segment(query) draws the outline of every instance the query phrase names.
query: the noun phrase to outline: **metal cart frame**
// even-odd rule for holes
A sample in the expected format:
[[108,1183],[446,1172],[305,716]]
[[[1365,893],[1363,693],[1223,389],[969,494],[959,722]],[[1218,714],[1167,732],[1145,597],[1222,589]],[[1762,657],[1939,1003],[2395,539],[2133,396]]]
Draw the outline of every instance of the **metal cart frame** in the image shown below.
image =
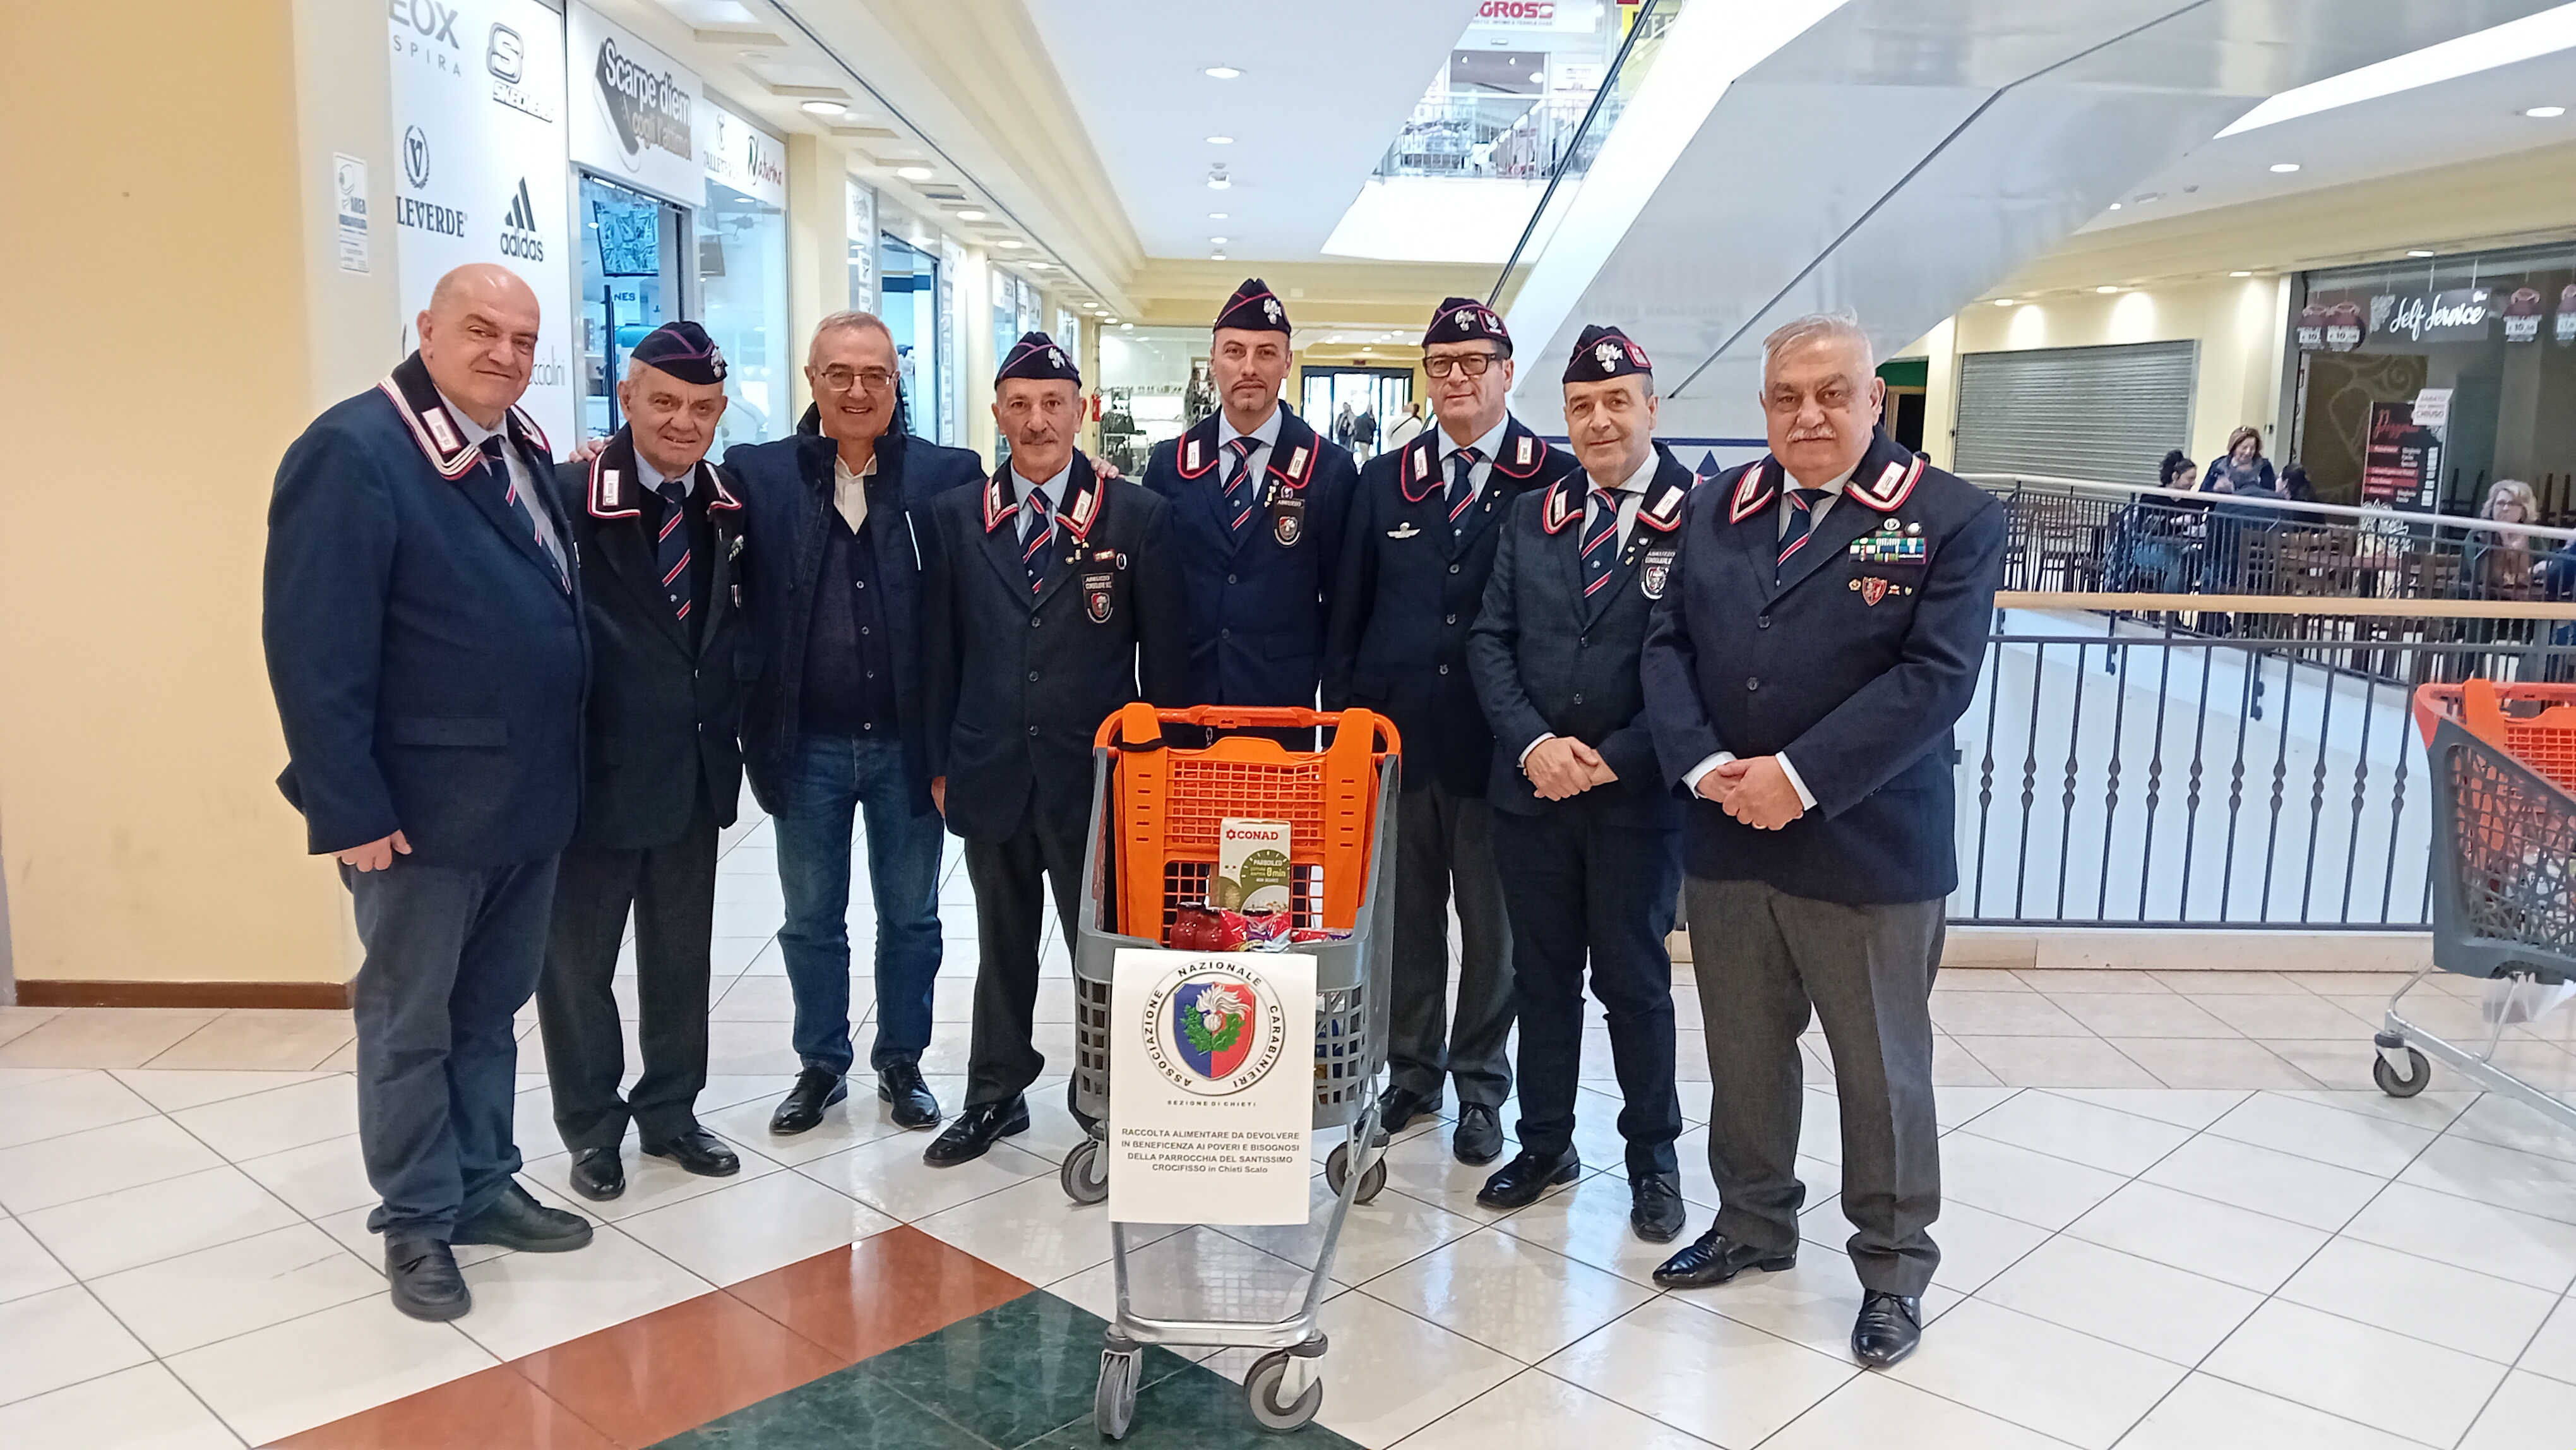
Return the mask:
[[[1294,1430],[1311,1421],[1322,1402],[1321,1362],[1329,1344],[1317,1322],[1342,1226],[1353,1204],[1371,1201],[1384,1185],[1386,1140],[1378,1132],[1375,1085],[1386,1058],[1394,842],[1400,790],[1399,740],[1391,722],[1363,711],[1337,715],[1306,710],[1213,707],[1168,711],[1132,706],[1103,724],[1095,742],[1095,784],[1083,879],[1091,900],[1075,946],[1077,1046],[1068,1104],[1089,1135],[1065,1158],[1060,1177],[1069,1197],[1080,1204],[1104,1201],[1108,1091],[1108,999],[1119,948],[1161,949],[1166,922],[1133,923],[1116,919],[1127,898],[1118,882],[1120,761],[1123,756],[1163,748],[1161,725],[1182,724],[1222,732],[1333,727],[1367,730],[1372,752],[1377,775],[1365,871],[1349,938],[1294,947],[1316,959],[1318,1017],[1314,1129],[1348,1129],[1326,1162],[1326,1181],[1333,1194],[1316,1261],[1286,1314],[1260,1319],[1230,1319],[1213,1312],[1163,1318],[1138,1312],[1131,1290],[1131,1257],[1138,1245],[1125,1223],[1111,1223],[1116,1314],[1104,1336],[1094,1424],[1109,1439],[1123,1438],[1132,1423],[1144,1349],[1152,1345],[1259,1349],[1243,1384],[1255,1419],[1268,1430]],[[1168,877],[1162,887],[1167,915],[1186,880]],[[1215,1286],[1199,1285],[1204,1300],[1223,1297]]]

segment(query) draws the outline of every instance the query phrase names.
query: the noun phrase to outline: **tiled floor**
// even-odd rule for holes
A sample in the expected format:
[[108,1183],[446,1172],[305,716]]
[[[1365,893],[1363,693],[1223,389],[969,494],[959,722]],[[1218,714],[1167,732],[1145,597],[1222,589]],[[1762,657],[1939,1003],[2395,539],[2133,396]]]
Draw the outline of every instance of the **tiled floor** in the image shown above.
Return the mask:
[[[1844,1346],[1858,1291],[1842,1254],[1832,1073],[1814,1041],[1805,1151],[1810,1239],[1798,1269],[1696,1294],[1661,1294],[1647,1279],[1663,1252],[1628,1236],[1606,1042],[1591,1043],[1580,1143],[1593,1172],[1519,1214],[1488,1214],[1438,1131],[1413,1133],[1391,1153],[1389,1192],[1354,1214],[1332,1274],[1322,1427],[1352,1444],[1413,1449],[1519,1443],[1764,1447],[2434,1447],[2570,1450],[2576,1430],[2576,1142],[2512,1103],[2448,1089],[2399,1102],[2368,1089],[2368,1038],[2392,981],[2352,974],[1953,972],[1935,995],[1946,1199],[1925,1349],[1889,1374],[1856,1372]],[[1108,1225],[1064,1201],[1053,1169],[1076,1137],[1052,1078],[1034,1095],[1038,1127],[974,1165],[936,1173],[862,1094],[805,1137],[772,1141],[764,1121],[789,1072],[774,860],[758,823],[736,832],[723,862],[713,1074],[702,1116],[744,1150],[741,1177],[713,1182],[632,1158],[628,1195],[606,1206],[569,1199],[533,1038],[523,1061],[520,1137],[536,1192],[603,1221],[592,1248],[555,1257],[468,1251],[476,1311],[450,1326],[411,1323],[385,1304],[356,1153],[345,1014],[0,1010],[0,1447],[545,1446],[973,1446],[1087,1444],[1093,1321],[1111,1307]],[[1139,1284],[1288,1279],[1313,1238],[1294,1230],[1163,1232],[1133,1257]],[[1160,1360],[1136,1444],[1249,1444],[1251,1419],[1215,1376],[1240,1377],[1249,1357],[1229,1351],[1194,1367]],[[953,870],[933,1086],[958,1099],[973,946],[964,885]],[[2505,1056],[2526,1078],[2576,1091],[2576,1011],[2511,1033]],[[1705,1088],[1685,1085],[1684,1189],[1706,1225]],[[1050,942],[1040,1047],[1060,1061],[1072,1033],[1062,944]],[[2437,980],[2416,1001],[2437,1030],[2473,1026],[2476,997]],[[1681,975],[1682,1067],[1700,1077],[1699,1005]]]

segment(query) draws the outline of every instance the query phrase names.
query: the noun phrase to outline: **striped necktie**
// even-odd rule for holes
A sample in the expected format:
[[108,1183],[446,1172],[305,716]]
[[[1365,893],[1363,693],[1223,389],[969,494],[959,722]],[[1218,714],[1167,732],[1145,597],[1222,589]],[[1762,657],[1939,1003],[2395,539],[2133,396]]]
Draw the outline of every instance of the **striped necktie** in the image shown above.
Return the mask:
[[1053,519],[1046,495],[1033,487],[1028,493],[1025,503],[1028,513],[1028,523],[1023,539],[1023,563],[1033,594],[1041,590],[1046,576],[1048,561],[1048,548],[1054,537]]
[[684,480],[664,480],[657,489],[666,502],[665,514],[657,535],[656,562],[664,592],[680,621],[686,624],[691,614],[693,587],[688,575],[691,563],[691,540],[686,518],[687,485]]
[[1448,517],[1454,529],[1477,496],[1473,486],[1473,469],[1482,458],[1481,452],[1472,447],[1457,449],[1451,456],[1452,474],[1447,493]]
[[1815,506],[1831,496],[1829,489],[1791,489],[1786,497],[1791,509],[1781,536],[1775,567],[1775,585],[1791,560],[1807,542],[1812,527]]
[[1260,442],[1250,436],[1238,436],[1224,445],[1232,457],[1224,487],[1224,502],[1230,535],[1239,540],[1255,510],[1251,491],[1248,485],[1248,461]]
[[1615,543],[1619,527],[1620,502],[1616,492],[1595,486],[1590,493],[1591,508],[1581,543],[1585,597],[1590,598],[1607,585],[1612,576],[1610,566],[1618,552]]
[[479,446],[487,472],[503,484],[505,491],[505,503],[516,512],[554,571],[559,585],[569,594],[571,586],[565,562],[549,532],[539,524],[534,501],[522,494],[506,463],[501,435],[495,434],[486,437]]

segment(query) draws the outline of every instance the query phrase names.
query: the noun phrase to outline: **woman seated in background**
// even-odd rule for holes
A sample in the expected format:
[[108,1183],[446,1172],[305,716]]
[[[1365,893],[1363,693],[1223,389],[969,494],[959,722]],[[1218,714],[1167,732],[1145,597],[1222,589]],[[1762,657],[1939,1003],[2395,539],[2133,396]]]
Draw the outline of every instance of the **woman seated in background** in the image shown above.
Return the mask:
[[2202,487],[2208,491],[2221,494],[2260,492],[2269,496],[2276,488],[2275,470],[2271,462],[2263,456],[2260,431],[2247,424],[2231,433],[2226,454],[2212,462]]
[[2197,465],[2178,448],[2165,455],[2158,480],[2162,493],[2141,493],[2115,520],[2115,588],[2127,592],[2183,593],[2192,591],[2198,583],[2198,566],[2209,499],[2196,490]]
[[[2530,599],[2541,595],[2553,561],[2536,549],[2531,535],[2516,528],[2473,530],[2467,543],[2464,575],[2474,597],[2492,599]],[[2479,516],[2498,524],[2536,524],[2539,510],[2535,493],[2527,483],[2505,478],[2491,486]]]

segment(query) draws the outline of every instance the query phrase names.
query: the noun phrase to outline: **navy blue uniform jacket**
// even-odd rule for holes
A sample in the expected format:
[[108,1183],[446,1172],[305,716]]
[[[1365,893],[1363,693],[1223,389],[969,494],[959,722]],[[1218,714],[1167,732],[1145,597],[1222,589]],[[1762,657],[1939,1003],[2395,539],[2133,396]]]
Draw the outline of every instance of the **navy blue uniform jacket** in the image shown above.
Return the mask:
[[1311,706],[1317,698],[1326,623],[1357,467],[1344,449],[1318,438],[1311,427],[1283,408],[1280,429],[1260,476],[1249,482],[1255,514],[1238,540],[1230,527],[1222,483],[1231,458],[1219,445],[1220,415],[1212,415],[1178,439],[1155,445],[1142,482],[1169,504],[1186,588],[1190,702],[1261,706]]
[[[1466,646],[1470,670],[1495,738],[1487,799],[1497,808],[1525,816],[1584,809],[1605,825],[1671,830],[1681,824],[1682,801],[1660,768],[1646,714],[1640,674],[1640,657],[1653,603],[1667,588],[1694,474],[1661,448],[1625,546],[1606,539],[1596,547],[1597,571],[1581,552],[1590,479],[1580,471],[1519,498],[1508,512],[1483,604]],[[1525,750],[1549,733],[1593,746],[1618,779],[1556,803],[1541,798],[1519,766]]]
[[[463,442],[415,352],[377,388],[332,406],[287,449],[272,493],[263,593],[263,643],[290,759],[277,784],[307,820],[309,851],[334,853],[403,832],[418,864],[483,869],[553,856],[571,840],[580,804],[582,706],[588,658],[581,609],[477,450]],[[515,407],[504,425],[566,550],[573,539],[551,487],[554,467],[543,434]]]
[[1456,795],[1478,797],[1486,793],[1494,742],[1466,664],[1466,642],[1484,595],[1501,530],[1496,523],[1516,498],[1580,470],[1570,452],[1550,446],[1513,417],[1484,489],[1460,520],[1464,536],[1452,536],[1436,427],[1365,464],[1345,528],[1343,558],[1336,580],[1322,690],[1326,709],[1366,706],[1392,717],[1401,735],[1404,790],[1424,789],[1435,779]]
[[1773,585],[1783,469],[1769,458],[1714,479],[1689,501],[1675,576],[1654,611],[1643,658],[1644,688],[1657,751],[1671,782],[1722,749],[1743,758],[1786,752],[1818,805],[1776,833],[1744,826],[1701,797],[1687,802],[1685,869],[1703,879],[1762,880],[1787,893],[1845,904],[1907,903],[1944,897],[1957,886],[1952,726],[1971,702],[1992,621],[2006,522],[1997,501],[1880,435],[1815,533]]
[[[755,797],[771,813],[784,806],[784,784],[798,737],[808,643],[834,504],[836,442],[803,430],[791,438],[728,449],[724,468],[740,482],[746,513],[745,531],[760,551],[744,572],[744,611],[760,667],[743,715],[743,753]],[[896,708],[915,815],[931,811],[920,629],[921,561],[927,552],[927,504],[936,494],[980,481],[981,465],[975,454],[890,430],[876,445],[877,470],[868,487],[869,530],[894,661]]]

